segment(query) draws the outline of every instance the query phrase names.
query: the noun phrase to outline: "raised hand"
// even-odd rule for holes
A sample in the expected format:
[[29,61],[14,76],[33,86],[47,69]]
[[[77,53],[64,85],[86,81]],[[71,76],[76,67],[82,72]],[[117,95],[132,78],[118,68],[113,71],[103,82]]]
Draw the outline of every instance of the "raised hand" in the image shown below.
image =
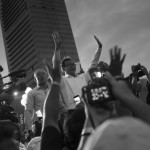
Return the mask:
[[94,35],[94,37],[100,49],[101,47],[102,49],[102,44],[98,38]]
[[43,60],[43,62],[47,71],[48,74],[51,80],[51,81],[55,81],[60,82],[61,78],[61,74],[60,67],[58,66],[53,67],[51,66],[50,65],[46,60]]
[[110,49],[110,62],[109,69],[110,73],[114,76],[118,76],[119,75],[120,76],[122,72],[122,67],[124,60],[126,56],[126,55],[125,53],[121,59],[121,48],[117,47],[119,46],[114,46],[114,47]]
[[123,100],[127,99],[128,98],[132,98],[134,96],[131,90],[126,82],[122,80],[116,80],[115,77],[114,77],[108,72],[106,72],[105,76],[109,83],[110,83],[112,91],[114,95],[117,99],[122,101]]
[[62,44],[62,39],[59,33],[60,32],[55,31],[52,33],[52,37],[54,41],[55,46],[55,50],[60,50],[60,48]]

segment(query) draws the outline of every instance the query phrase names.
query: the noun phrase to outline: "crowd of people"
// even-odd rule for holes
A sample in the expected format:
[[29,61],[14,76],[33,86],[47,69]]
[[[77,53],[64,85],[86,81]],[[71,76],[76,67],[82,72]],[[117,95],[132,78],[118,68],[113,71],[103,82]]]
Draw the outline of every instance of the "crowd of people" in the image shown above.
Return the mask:
[[110,49],[110,62],[109,66],[106,62],[100,61],[100,58],[102,50],[102,44],[99,39],[95,36],[94,37],[98,45],[96,52],[87,71],[76,74],[76,66],[74,60],[68,56],[61,60],[61,52],[62,40],[60,34],[55,30],[52,35],[55,46],[53,58],[52,60],[43,60],[44,68],[39,68],[34,72],[34,76],[36,83],[36,87],[27,93],[24,116],[25,126],[24,134],[28,137],[22,138],[19,124],[15,123],[11,120],[0,120],[0,150],[80,150],[146,150],[150,150],[150,116],[150,74],[144,65],[139,64],[131,66],[132,72],[128,77],[124,77],[124,73],[122,71],[123,64],[125,60],[126,54],[121,55],[121,47],[115,46]]

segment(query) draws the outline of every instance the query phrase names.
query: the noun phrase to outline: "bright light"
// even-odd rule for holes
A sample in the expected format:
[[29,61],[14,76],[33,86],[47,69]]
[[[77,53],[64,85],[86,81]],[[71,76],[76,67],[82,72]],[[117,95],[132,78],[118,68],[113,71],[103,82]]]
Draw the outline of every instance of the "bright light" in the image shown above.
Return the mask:
[[22,95],[21,103],[25,108],[26,103],[27,95],[28,92],[32,90],[30,87],[27,87],[26,91],[25,89],[25,94]]
[[36,111],[36,113],[38,117],[42,117],[42,115],[41,110],[37,110],[39,111]]
[[29,87],[27,87],[25,91],[26,94],[33,89]]
[[15,96],[17,96],[19,94],[16,90],[13,94]]

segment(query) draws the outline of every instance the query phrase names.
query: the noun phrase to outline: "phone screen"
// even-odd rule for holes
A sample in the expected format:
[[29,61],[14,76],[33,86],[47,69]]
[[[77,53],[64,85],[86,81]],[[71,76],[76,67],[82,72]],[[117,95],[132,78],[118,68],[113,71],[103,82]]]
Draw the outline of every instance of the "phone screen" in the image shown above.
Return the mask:
[[76,105],[81,102],[81,100],[79,95],[73,97],[76,104]]

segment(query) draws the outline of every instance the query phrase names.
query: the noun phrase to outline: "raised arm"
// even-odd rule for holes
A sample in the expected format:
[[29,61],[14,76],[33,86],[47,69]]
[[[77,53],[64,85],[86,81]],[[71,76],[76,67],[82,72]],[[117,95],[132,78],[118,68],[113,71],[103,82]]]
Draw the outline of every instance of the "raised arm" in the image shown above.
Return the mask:
[[34,107],[33,109],[34,105],[34,97],[32,93],[33,92],[29,92],[27,95],[25,107],[24,118],[25,123],[25,127],[27,131],[32,130],[32,123],[33,111]]
[[60,68],[61,67],[57,66],[54,68],[50,68],[47,63],[45,63],[47,70],[50,70],[51,69],[52,83],[51,88],[45,101],[43,111],[43,128],[42,130],[48,126],[53,126],[59,130],[58,128],[58,124],[57,120],[58,122],[59,106],[60,90],[60,83],[61,77]]
[[53,62],[53,66],[55,69],[55,66],[60,66],[61,60],[60,55],[60,51],[62,43],[62,40],[59,33],[56,31],[54,31],[52,35],[54,41],[55,47],[54,53],[52,61]]
[[[52,73],[52,76],[53,82],[51,86],[51,88],[45,101],[43,111],[43,118],[42,135],[41,146],[41,150],[47,150],[51,149],[56,150],[62,150],[62,140],[60,132],[58,125],[58,121],[59,107],[60,89],[60,85],[61,75],[60,70],[58,67],[56,68],[51,69]],[[50,68],[48,67],[47,67],[48,69]]]
[[53,59],[53,68],[51,67],[47,61],[44,61],[45,66],[49,75],[52,80],[52,83],[51,88],[48,94],[44,104],[43,113],[43,118],[42,135],[41,146],[41,150],[48,150],[50,149],[57,150],[55,149],[60,150],[62,149],[62,144],[60,131],[58,125],[58,116],[60,111],[59,107],[60,93],[60,83],[61,79],[60,60],[60,48],[59,41],[57,41],[59,38],[59,34],[56,32],[54,32],[53,36],[52,34],[55,44],[55,49]]
[[25,107],[24,116],[25,129],[28,131],[30,139],[31,138],[33,137],[32,127],[32,123],[34,115],[33,111],[34,113],[34,94],[33,96],[32,91],[30,91],[27,95]]
[[53,68],[51,67],[47,61],[44,61],[45,66],[49,75],[52,79],[52,87],[46,99],[46,101],[44,105],[44,120],[43,129],[50,121],[50,124],[55,124],[57,127],[56,123],[57,124],[58,115],[59,111],[58,112],[59,106],[59,96],[60,88],[59,86],[61,78],[60,63],[60,54],[61,40],[60,36],[58,32],[54,31],[54,33],[52,35],[54,41],[55,47],[53,59]]
[[96,67],[99,61],[100,56],[101,54],[102,48],[102,44],[98,38],[94,35],[94,37],[98,45],[98,49],[96,51],[91,63],[89,68]]

